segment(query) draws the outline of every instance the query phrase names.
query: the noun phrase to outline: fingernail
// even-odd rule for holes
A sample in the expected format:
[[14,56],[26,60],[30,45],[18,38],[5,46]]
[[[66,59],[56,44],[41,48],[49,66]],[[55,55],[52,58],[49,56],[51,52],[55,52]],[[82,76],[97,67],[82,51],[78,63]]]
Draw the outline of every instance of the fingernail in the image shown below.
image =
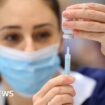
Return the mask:
[[64,18],[69,18],[71,21],[72,18],[70,14],[70,12],[66,11],[65,10],[62,14],[62,16],[66,17]]
[[69,76],[66,76],[65,81],[67,83],[73,83],[75,81],[73,77]]
[[63,13],[63,16],[67,16],[68,14],[68,12],[67,11],[63,11],[62,15]]

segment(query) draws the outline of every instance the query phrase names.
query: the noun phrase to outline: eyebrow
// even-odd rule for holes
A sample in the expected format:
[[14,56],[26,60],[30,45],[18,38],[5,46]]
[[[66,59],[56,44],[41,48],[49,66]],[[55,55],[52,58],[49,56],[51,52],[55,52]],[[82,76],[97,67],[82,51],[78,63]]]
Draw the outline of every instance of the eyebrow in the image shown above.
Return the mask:
[[[9,26],[5,26],[0,29],[0,31],[6,29],[22,29],[22,27],[20,26],[13,25]],[[50,27],[48,26],[52,27],[53,25],[49,23],[45,23],[47,24],[40,24],[33,27],[33,29],[36,29],[46,27]]]
[[21,27],[19,26],[14,26],[16,25],[12,26],[5,26],[1,28],[0,29],[0,30],[9,29],[21,29]]
[[46,27],[53,27],[53,25],[49,23],[45,24],[42,24],[34,26],[33,29],[41,28]]

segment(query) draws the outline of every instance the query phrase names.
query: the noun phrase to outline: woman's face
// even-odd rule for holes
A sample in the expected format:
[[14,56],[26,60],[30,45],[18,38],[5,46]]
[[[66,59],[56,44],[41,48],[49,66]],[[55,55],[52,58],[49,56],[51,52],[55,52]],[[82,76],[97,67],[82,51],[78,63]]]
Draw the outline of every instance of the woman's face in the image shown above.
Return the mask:
[[13,48],[25,51],[29,51],[38,50],[42,48],[46,47],[59,42],[61,37],[58,25],[58,22],[56,17],[52,10],[51,10],[49,6],[47,6],[44,2],[44,0],[8,0],[0,9],[0,45],[2,45]]

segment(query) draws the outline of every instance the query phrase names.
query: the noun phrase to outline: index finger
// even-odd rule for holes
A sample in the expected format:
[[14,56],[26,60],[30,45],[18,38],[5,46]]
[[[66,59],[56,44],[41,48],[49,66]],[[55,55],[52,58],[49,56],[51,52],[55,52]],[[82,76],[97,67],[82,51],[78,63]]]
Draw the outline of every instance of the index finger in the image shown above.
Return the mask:
[[74,78],[70,76],[62,75],[61,75],[57,77],[48,81],[48,83],[43,86],[43,88],[37,93],[41,96],[44,96],[48,91],[57,86],[66,85],[72,84],[74,82]]
[[66,8],[67,9],[85,9],[83,8],[88,9],[92,9],[98,11],[105,12],[105,5],[97,3],[80,3],[82,4],[78,4],[72,5]]

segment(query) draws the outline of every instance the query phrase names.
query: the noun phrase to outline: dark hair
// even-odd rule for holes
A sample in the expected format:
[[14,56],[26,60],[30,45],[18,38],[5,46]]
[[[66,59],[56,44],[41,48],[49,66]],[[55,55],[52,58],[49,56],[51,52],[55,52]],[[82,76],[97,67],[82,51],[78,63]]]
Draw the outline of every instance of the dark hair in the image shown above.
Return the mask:
[[43,1],[47,1],[46,2],[55,14],[57,18],[59,27],[60,30],[61,28],[61,15],[60,6],[58,0],[45,0]]

